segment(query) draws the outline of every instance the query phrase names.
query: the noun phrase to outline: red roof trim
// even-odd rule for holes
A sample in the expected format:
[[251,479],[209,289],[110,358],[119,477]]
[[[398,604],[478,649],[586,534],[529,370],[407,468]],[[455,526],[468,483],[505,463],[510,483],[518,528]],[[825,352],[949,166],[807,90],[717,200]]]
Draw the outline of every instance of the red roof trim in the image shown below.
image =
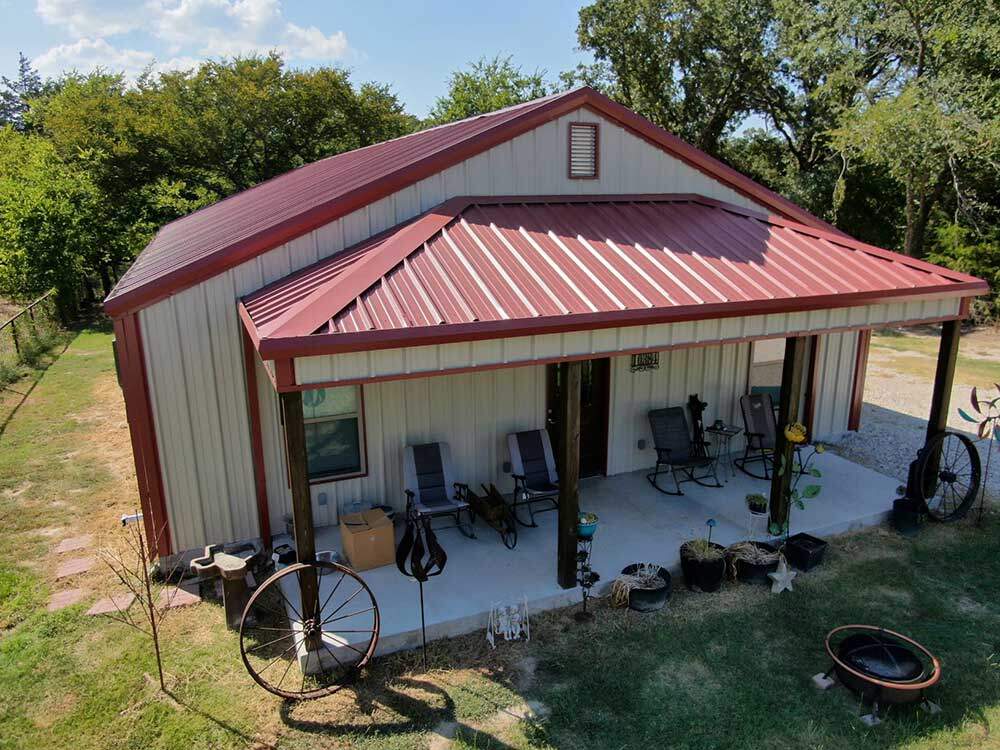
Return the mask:
[[695,308],[691,306],[577,314],[540,318],[491,321],[348,333],[301,335],[278,338],[261,338],[258,349],[263,358],[272,359],[333,354],[501,338],[664,323],[673,323],[761,314],[798,312],[882,303],[922,300],[931,297],[974,296],[983,293],[984,282],[972,283],[956,283],[921,289],[916,295],[912,289],[828,295],[793,299],[776,299],[703,304]]
[[[744,195],[769,207],[790,218],[811,226],[823,227],[841,236],[837,230],[791,202],[592,89],[584,87],[560,95],[517,106],[525,111],[443,150],[428,143],[429,155],[396,170],[376,178],[362,186],[244,238],[237,239],[227,246],[197,258],[172,271],[152,277],[127,290],[114,290],[103,304],[107,315],[118,317],[152,304],[391,194],[405,187],[582,106],[617,122],[651,143]],[[273,184],[287,175],[282,175],[261,184]],[[188,217],[182,217],[171,224],[185,221]]]

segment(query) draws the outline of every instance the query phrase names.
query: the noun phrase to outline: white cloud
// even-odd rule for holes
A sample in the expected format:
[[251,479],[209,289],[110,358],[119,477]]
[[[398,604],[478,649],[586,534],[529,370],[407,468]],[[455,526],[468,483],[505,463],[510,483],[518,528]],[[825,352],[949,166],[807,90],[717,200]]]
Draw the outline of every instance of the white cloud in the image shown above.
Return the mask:
[[117,49],[103,39],[82,38],[72,43],[55,46],[32,61],[42,75],[56,77],[62,72],[75,70],[87,73],[98,66],[112,72],[124,72],[130,78],[136,77],[143,69],[154,61],[154,55],[149,52],[131,49]]
[[36,11],[45,23],[64,27],[72,34],[82,37],[105,37],[123,33],[139,28],[142,23],[142,15],[135,6],[131,8],[123,7],[118,3],[96,0],[37,0]]
[[[155,69],[188,68],[203,59],[279,51],[290,61],[329,62],[342,59],[351,52],[346,34],[342,30],[328,34],[314,25],[299,25],[286,19],[279,0],[145,0],[144,7],[122,7],[123,0],[37,0],[36,12],[47,23],[59,26],[79,38],[75,41],[57,45],[39,57],[36,63],[44,74],[52,75],[74,67],[85,72],[98,64],[110,70],[124,70],[130,77],[153,61],[155,49],[171,60],[155,65]],[[148,45],[142,44],[143,49],[116,48],[106,40],[122,33],[131,33],[130,42],[147,37]]]
[[304,28],[288,22],[285,32],[282,48],[288,58],[312,60],[327,60],[343,58],[347,54],[349,47],[346,35],[342,30],[326,36],[321,30],[314,26]]

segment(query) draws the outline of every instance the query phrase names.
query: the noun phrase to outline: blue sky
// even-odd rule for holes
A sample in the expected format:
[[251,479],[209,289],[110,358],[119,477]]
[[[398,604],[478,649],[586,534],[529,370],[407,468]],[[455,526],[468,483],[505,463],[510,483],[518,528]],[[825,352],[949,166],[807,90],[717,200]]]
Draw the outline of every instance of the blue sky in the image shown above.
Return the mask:
[[291,64],[304,67],[332,63],[351,68],[355,82],[370,80],[389,83],[413,113],[423,117],[443,91],[449,73],[483,56],[510,55],[527,70],[545,69],[551,78],[587,58],[576,50],[575,31],[580,0],[510,0],[498,2],[443,0],[439,2],[364,0],[117,0],[0,0],[0,74],[10,76],[15,72],[18,51],[23,51],[45,75],[55,75],[66,69],[90,70],[97,65],[134,75],[149,63],[165,67],[188,67],[205,58],[274,48],[282,50]]

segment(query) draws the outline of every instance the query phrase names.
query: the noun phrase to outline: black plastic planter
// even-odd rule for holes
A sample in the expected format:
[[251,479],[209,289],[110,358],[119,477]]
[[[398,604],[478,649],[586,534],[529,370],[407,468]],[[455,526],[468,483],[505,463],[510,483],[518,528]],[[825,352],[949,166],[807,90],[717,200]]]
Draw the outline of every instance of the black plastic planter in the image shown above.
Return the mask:
[[[691,590],[706,592],[713,592],[719,589],[725,574],[726,566],[726,561],[723,555],[717,560],[704,561],[686,557],[684,544],[680,550],[682,572],[687,586]],[[712,543],[713,547],[723,552],[724,548],[718,544]]]
[[798,533],[787,540],[784,547],[784,553],[787,560],[792,566],[803,572],[811,570],[822,562],[828,544],[826,541],[805,533]]
[[[629,594],[629,609],[641,612],[649,612],[662,609],[670,598],[672,591],[671,575],[665,568],[660,567],[657,574],[664,580],[665,584],[655,589],[630,589]],[[635,574],[639,568],[639,564],[632,564],[627,566],[621,571],[623,575]]]
[[[734,563],[736,579],[742,582],[749,583],[769,583],[770,581],[767,574],[776,570],[778,565],[778,561],[763,564],[753,563],[737,558]],[[769,552],[776,552],[777,548],[772,545],[761,542],[754,542],[753,544],[760,549]]]
[[906,497],[901,497],[894,500],[892,515],[892,526],[900,533],[906,536],[912,536],[916,535],[925,519],[924,510],[921,503]]

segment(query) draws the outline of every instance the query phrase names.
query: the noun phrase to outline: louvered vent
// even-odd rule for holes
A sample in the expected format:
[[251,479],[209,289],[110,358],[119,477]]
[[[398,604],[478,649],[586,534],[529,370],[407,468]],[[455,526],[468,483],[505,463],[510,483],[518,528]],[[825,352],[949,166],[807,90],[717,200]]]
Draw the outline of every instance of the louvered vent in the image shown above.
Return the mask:
[[596,124],[588,123],[570,123],[569,128],[569,178],[592,179],[598,177],[598,128]]

